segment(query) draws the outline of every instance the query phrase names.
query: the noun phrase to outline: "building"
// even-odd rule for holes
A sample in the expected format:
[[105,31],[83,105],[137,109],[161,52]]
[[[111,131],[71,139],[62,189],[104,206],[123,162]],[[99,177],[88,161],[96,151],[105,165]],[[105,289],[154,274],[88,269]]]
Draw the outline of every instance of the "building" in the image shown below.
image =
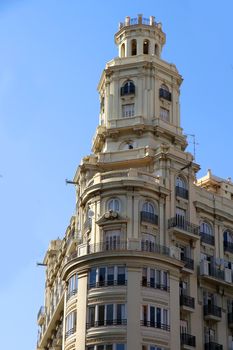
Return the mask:
[[73,179],[76,189],[76,214],[72,218],[63,238],[52,241],[45,256],[46,272],[45,303],[38,313],[39,334],[37,350],[175,350],[179,349],[218,350],[233,350],[233,184],[230,179],[225,180],[212,175],[210,170],[203,179],[195,180],[199,167],[190,153],[186,152],[187,141],[180,124],[179,98],[182,79],[175,66],[161,59],[162,48],[165,43],[165,36],[160,23],[156,23],[153,16],[145,20],[140,14],[136,19],[127,17],[114,37],[119,50],[119,56],[108,62],[102,74],[98,87],[100,99],[100,120],[93,141],[93,153],[83,159]]

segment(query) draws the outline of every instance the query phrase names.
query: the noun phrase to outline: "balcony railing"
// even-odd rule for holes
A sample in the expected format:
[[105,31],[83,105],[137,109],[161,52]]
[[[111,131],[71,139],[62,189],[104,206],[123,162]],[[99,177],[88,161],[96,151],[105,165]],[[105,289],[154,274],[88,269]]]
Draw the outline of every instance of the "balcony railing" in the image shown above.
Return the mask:
[[66,338],[75,333],[76,331],[76,327],[74,327],[65,332],[65,338]]
[[94,327],[98,327],[113,326],[123,325],[127,325],[127,319],[112,319],[108,320],[103,320],[91,322],[87,323],[86,326],[87,329]]
[[89,289],[96,288],[106,287],[117,286],[126,286],[127,284],[127,280],[123,279],[121,280],[111,280],[101,281],[93,283],[90,283],[88,286]]
[[201,240],[201,241],[210,245],[214,245],[215,243],[215,237],[212,235],[202,232],[200,232]]
[[196,337],[192,335],[185,333],[181,333],[180,338],[181,336],[181,343],[182,345],[186,345],[194,347],[196,346]]
[[181,215],[176,215],[176,217],[170,218],[168,221],[168,228],[177,227],[177,228],[190,233],[192,234],[199,235],[199,226],[191,223],[189,221],[185,220],[183,216]]
[[45,316],[46,309],[45,306],[41,306],[38,313],[37,318],[38,321],[40,318]]
[[72,290],[67,293],[67,301],[73,296],[77,294],[77,288],[76,288]]
[[157,283],[154,281],[148,281],[145,279],[143,279],[141,283],[142,286],[145,287],[158,289],[166,291],[169,291],[170,290],[169,286],[165,284]]
[[185,188],[178,186],[176,186],[176,196],[178,196],[185,199],[188,199],[188,190]]
[[209,275],[218,279],[222,280],[226,279],[225,278],[224,270],[222,270],[218,269],[210,264],[209,269]]
[[220,318],[221,318],[221,308],[216,305],[212,304],[207,304],[209,305],[204,305],[203,309],[204,311],[204,316],[214,316]]
[[205,350],[223,350],[223,346],[214,342],[210,342],[212,341],[205,343]]
[[155,225],[158,225],[158,215],[148,212],[144,211],[141,211],[141,221],[147,222]]
[[159,322],[151,321],[141,320],[141,325],[146,327],[150,327],[162,329],[168,331],[170,331],[170,325]]
[[186,306],[193,309],[195,308],[195,299],[193,297],[183,294],[181,294],[180,297],[180,305],[182,306]]
[[172,97],[170,92],[162,88],[160,88],[159,91],[159,97],[165,99],[169,101],[171,101],[171,97]]
[[228,241],[224,241],[224,250],[229,252],[232,253],[233,253],[233,243]]
[[144,251],[155,253],[161,254],[169,256],[170,254],[170,249],[168,247],[151,242],[142,240],[141,243],[141,250]]
[[181,255],[181,261],[182,261],[185,263],[184,267],[188,269],[193,270],[194,268],[194,260],[189,257]]

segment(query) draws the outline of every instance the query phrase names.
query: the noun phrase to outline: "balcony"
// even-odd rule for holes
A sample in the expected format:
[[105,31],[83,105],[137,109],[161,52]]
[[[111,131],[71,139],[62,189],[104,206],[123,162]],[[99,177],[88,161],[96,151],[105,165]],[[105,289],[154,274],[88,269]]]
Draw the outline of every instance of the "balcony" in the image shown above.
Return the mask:
[[153,214],[153,213],[142,211],[141,212],[141,222],[146,222],[154,225],[158,225],[158,215]]
[[94,327],[101,327],[116,326],[127,325],[127,319],[111,319],[107,320],[101,320],[87,323],[86,326],[87,329]]
[[160,88],[159,91],[159,97],[165,99],[169,101],[171,101],[172,97],[171,93],[169,91],[162,88]]
[[212,235],[202,232],[200,232],[201,240],[201,242],[206,243],[210,245],[215,245],[215,237]]
[[195,307],[195,299],[193,297],[183,294],[181,294],[180,297],[180,306],[181,306],[183,310],[190,311],[194,311]]
[[215,283],[213,284],[220,283],[231,288],[233,287],[232,284],[232,270],[223,266],[224,265],[220,265],[216,267],[216,263],[214,262],[210,262],[206,260],[202,260],[200,263],[200,275],[202,276],[210,282]]
[[228,241],[224,241],[224,251],[226,251],[232,253],[233,253],[233,243]]
[[170,331],[170,325],[159,322],[152,321],[142,320],[141,321],[141,326],[150,327],[161,329],[166,331]]
[[46,312],[46,308],[43,306],[41,306],[38,313],[37,318],[37,322],[39,326],[40,324],[40,326],[45,322]]
[[181,333],[180,337],[181,339],[181,345],[182,349],[189,349],[189,347],[196,347],[196,337],[192,335],[185,333]]
[[189,196],[187,195],[189,194],[187,189],[184,188],[179,186],[176,186],[175,190],[176,194],[176,196],[186,199],[188,199]]
[[126,286],[127,284],[127,280],[123,279],[118,279],[120,280],[111,280],[101,281],[89,284],[88,287],[89,289],[96,288],[106,287],[121,286]]
[[229,312],[231,313],[228,313],[228,327],[232,329],[233,329],[233,312]]
[[168,247],[151,242],[142,240],[141,243],[141,251],[145,251],[155,253],[161,254],[169,256],[170,254],[170,249]]
[[78,290],[77,289],[76,287],[75,289],[74,289],[71,291],[67,293],[66,300],[67,302],[72,296],[76,295]]
[[180,237],[181,238],[196,240],[200,239],[199,238],[199,226],[191,223],[189,221],[185,220],[183,216],[179,215],[177,215],[174,217],[169,219],[168,222],[168,229],[172,230],[175,235]]
[[191,270],[195,269],[194,268],[194,260],[189,257],[182,255],[181,256],[181,261],[183,261],[185,263],[184,268]]
[[170,290],[169,286],[165,284],[157,283],[154,281],[148,281],[145,279],[143,279],[141,283],[142,287],[154,288],[157,289],[162,290],[167,292],[171,291]]
[[65,335],[65,339],[66,339],[70,336],[76,332],[76,327],[74,327],[72,328],[67,331],[66,331]]
[[205,343],[205,348],[203,349],[208,350],[223,350],[223,346],[214,342],[207,342],[209,343]]
[[221,319],[222,311],[221,313],[221,308],[216,305],[213,304],[203,305],[204,316],[205,320],[207,320],[220,321]]

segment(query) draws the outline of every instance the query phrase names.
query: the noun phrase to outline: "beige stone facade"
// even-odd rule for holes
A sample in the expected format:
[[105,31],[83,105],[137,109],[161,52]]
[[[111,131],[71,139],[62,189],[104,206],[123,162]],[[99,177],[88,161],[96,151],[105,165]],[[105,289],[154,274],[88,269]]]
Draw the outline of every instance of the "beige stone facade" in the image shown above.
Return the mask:
[[196,174],[199,169],[191,154],[185,151],[187,142],[180,124],[179,96],[182,79],[175,66],[161,59],[161,52],[166,39],[161,24],[155,22],[154,16],[146,19],[139,15],[135,20],[127,17],[114,37],[119,49],[119,56],[108,62],[102,74],[98,87],[100,102],[99,125],[93,140],[93,153],[85,157],[78,168],[73,181],[76,188],[76,215],[72,217],[63,239],[52,241],[45,256],[46,274],[45,303],[38,313],[39,334],[37,350],[170,350],[184,349],[213,350],[233,350],[233,184],[230,179],[224,180],[209,173],[197,181]]

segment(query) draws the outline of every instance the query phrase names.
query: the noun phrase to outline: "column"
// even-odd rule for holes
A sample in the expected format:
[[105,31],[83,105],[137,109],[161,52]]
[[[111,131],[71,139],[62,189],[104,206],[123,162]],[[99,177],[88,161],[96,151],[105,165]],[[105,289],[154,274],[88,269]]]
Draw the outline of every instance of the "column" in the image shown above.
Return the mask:
[[170,331],[171,335],[170,340],[170,350],[175,350],[180,349],[180,312],[179,291],[179,272],[177,272],[177,274],[171,272],[170,275],[170,316],[169,314],[170,321],[170,325],[171,329]]
[[128,266],[128,277],[127,300],[127,349],[141,350],[141,339],[140,320],[141,298],[141,268],[132,267]]
[[85,347],[86,331],[86,324],[87,318],[86,320],[87,302],[87,279],[88,273],[87,271],[83,271],[78,273],[79,279],[78,295],[77,308],[77,328],[76,347],[74,347],[78,350],[85,350],[86,346]]

